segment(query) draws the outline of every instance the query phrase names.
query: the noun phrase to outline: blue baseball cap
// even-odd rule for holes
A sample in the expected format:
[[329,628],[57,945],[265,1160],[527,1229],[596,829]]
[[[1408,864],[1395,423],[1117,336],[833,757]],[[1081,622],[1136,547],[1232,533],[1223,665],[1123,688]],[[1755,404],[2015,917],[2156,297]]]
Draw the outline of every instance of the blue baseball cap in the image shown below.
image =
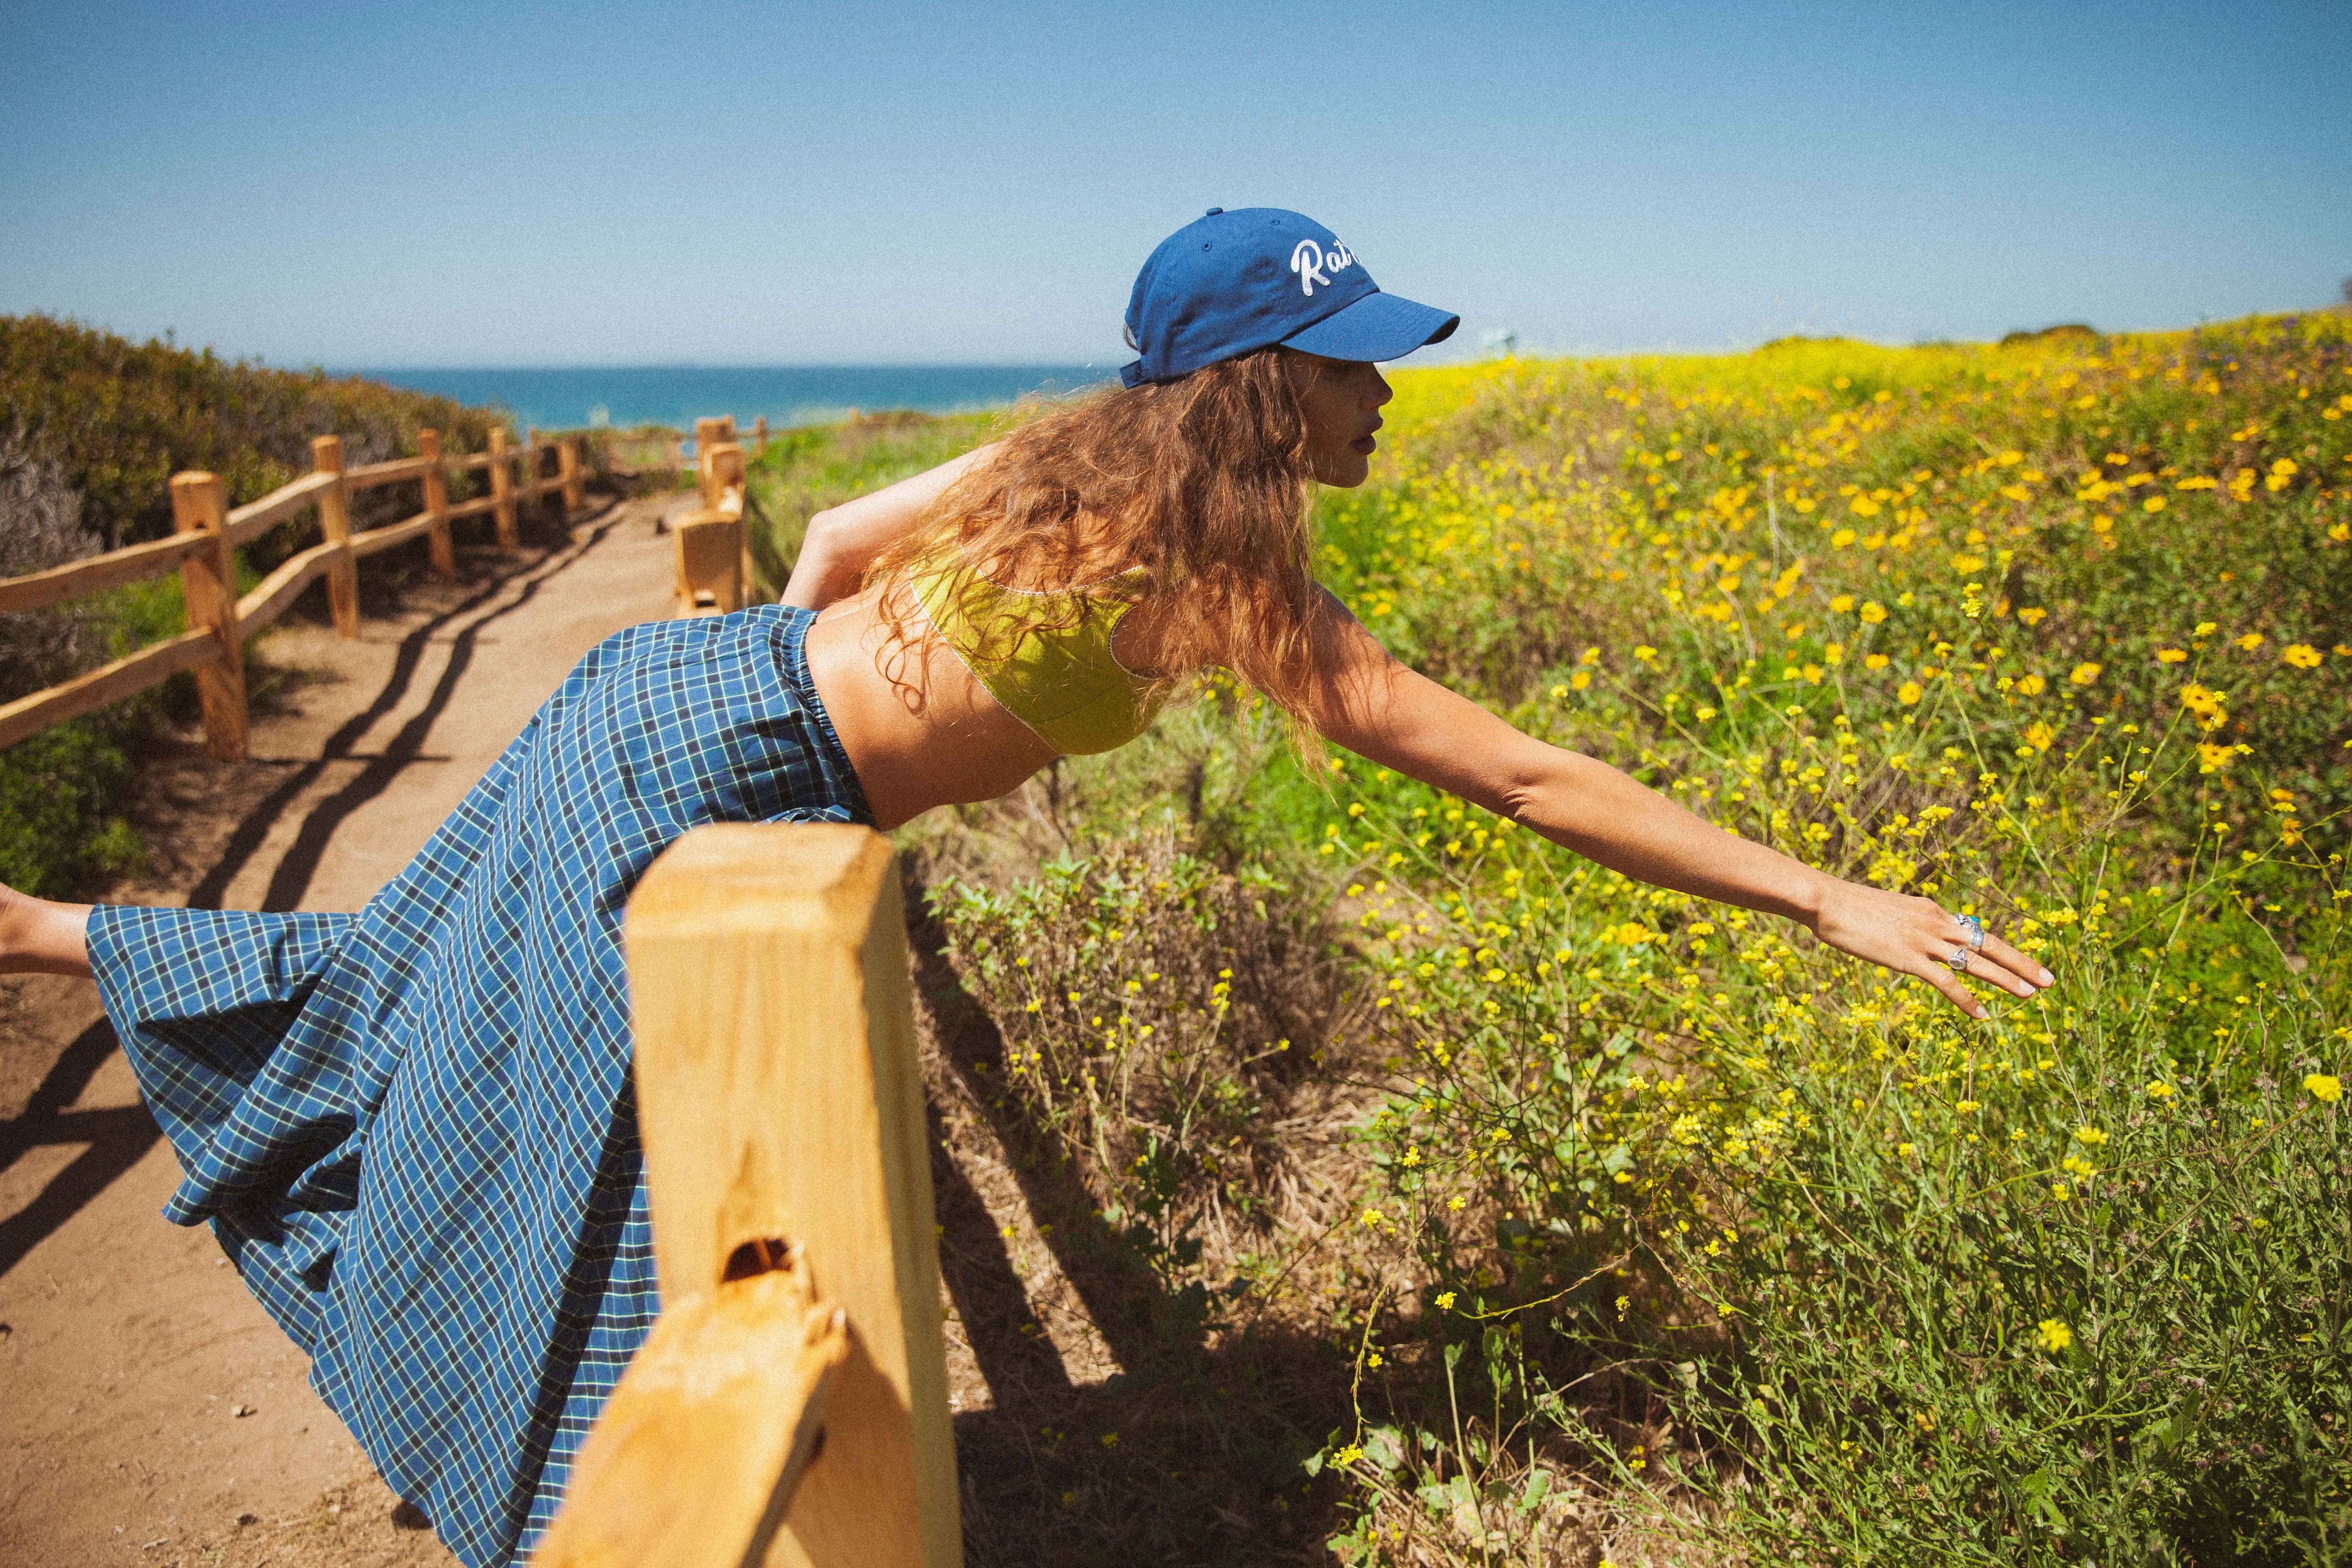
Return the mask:
[[1381,292],[1352,252],[1331,231],[1296,212],[1272,208],[1213,209],[1157,247],[1138,275],[1126,319],[1129,340],[1142,356],[1120,370],[1124,385],[1171,381],[1208,365],[1275,344],[1349,362],[1392,360],[1452,334],[1460,317]]

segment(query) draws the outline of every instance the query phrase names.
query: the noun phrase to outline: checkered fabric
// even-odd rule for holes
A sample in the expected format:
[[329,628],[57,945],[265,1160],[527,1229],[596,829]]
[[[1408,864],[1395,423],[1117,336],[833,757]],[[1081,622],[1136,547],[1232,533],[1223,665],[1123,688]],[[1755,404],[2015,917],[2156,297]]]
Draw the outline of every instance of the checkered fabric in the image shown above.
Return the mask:
[[425,1509],[446,1545],[474,1568],[517,1561],[551,1521],[576,1448],[655,1318],[657,1300],[636,1119],[621,928],[625,900],[658,852],[690,827],[713,821],[871,821],[856,782],[811,685],[803,647],[810,613],[769,605],[730,616],[642,626],[614,636],[586,657],[404,871],[355,916],[100,906],[88,932],[104,1004],[186,1175],[164,1213],[183,1226],[207,1220],[254,1294],[313,1359],[311,1380],[398,1492]]

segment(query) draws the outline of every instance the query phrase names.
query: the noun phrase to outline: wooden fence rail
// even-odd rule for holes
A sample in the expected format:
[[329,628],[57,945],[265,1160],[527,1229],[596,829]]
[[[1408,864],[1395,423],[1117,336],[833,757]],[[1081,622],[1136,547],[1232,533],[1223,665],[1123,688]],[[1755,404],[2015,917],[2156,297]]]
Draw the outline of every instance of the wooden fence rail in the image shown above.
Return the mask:
[[[454,576],[452,520],[493,511],[500,547],[519,546],[518,505],[531,498],[560,493],[567,516],[584,505],[584,478],[577,436],[509,445],[504,428],[492,428],[488,452],[444,458],[436,431],[419,431],[420,455],[346,468],[340,436],[322,436],[312,441],[313,471],[243,507],[226,510],[223,483],[210,473],[183,472],[171,480],[175,535],[0,582],[0,615],[43,609],[177,570],[182,575],[189,630],[49,688],[0,706],[0,747],[152,688],[183,670],[196,670],[208,752],[218,760],[236,760],[246,753],[246,710],[242,651],[244,641],[281,616],[314,580],[324,577],[338,637],[355,637],[358,629],[357,565],[373,554],[425,538],[434,571]],[[321,542],[289,558],[241,599],[235,595],[234,552],[308,509],[317,512]],[[401,522],[354,533],[351,526],[350,497],[359,491],[411,481],[421,485],[423,510]],[[446,498],[448,474],[488,470],[489,493],[453,507]],[[557,453],[558,473],[538,479],[539,458],[549,450]],[[519,484],[513,468],[520,461],[529,477]]]
[[625,927],[635,1043],[635,1074],[662,1313],[585,1441],[557,1517],[534,1557],[535,1568],[954,1568],[961,1560],[953,1440],[947,1394],[928,1135],[914,1030],[898,877],[887,840],[869,829],[835,824],[697,827],[657,858],[628,901]]

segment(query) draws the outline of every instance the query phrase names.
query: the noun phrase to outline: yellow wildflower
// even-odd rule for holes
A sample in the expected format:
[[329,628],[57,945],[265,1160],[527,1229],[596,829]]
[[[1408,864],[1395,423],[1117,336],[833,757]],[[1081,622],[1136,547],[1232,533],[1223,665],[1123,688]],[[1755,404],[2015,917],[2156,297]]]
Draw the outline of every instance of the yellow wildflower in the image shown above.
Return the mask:
[[2308,644],[2291,644],[2283,649],[2281,657],[2284,662],[2295,668],[2307,669],[2317,667],[2323,660],[2323,656],[2317,647]]
[[2096,682],[2102,673],[2103,666],[2095,662],[2085,662],[2078,665],[2067,678],[2072,684],[2087,687]]
[[2339,1101],[2342,1096],[2342,1087],[2339,1078],[2332,1075],[2312,1074],[2304,1079],[2304,1087],[2319,1101],[2331,1104]]
[[2072,1346],[2074,1337],[2071,1328],[2062,1321],[2045,1318],[2037,1324],[2036,1339],[2040,1348],[2053,1354],[2064,1352]]

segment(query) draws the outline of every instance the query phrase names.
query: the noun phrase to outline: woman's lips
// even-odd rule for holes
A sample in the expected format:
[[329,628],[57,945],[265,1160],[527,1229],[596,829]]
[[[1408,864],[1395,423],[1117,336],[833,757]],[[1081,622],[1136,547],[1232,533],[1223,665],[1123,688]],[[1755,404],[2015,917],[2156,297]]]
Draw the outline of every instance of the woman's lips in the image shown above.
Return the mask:
[[1349,449],[1362,455],[1368,456],[1372,454],[1376,448],[1377,443],[1373,436],[1367,435],[1349,444]]

